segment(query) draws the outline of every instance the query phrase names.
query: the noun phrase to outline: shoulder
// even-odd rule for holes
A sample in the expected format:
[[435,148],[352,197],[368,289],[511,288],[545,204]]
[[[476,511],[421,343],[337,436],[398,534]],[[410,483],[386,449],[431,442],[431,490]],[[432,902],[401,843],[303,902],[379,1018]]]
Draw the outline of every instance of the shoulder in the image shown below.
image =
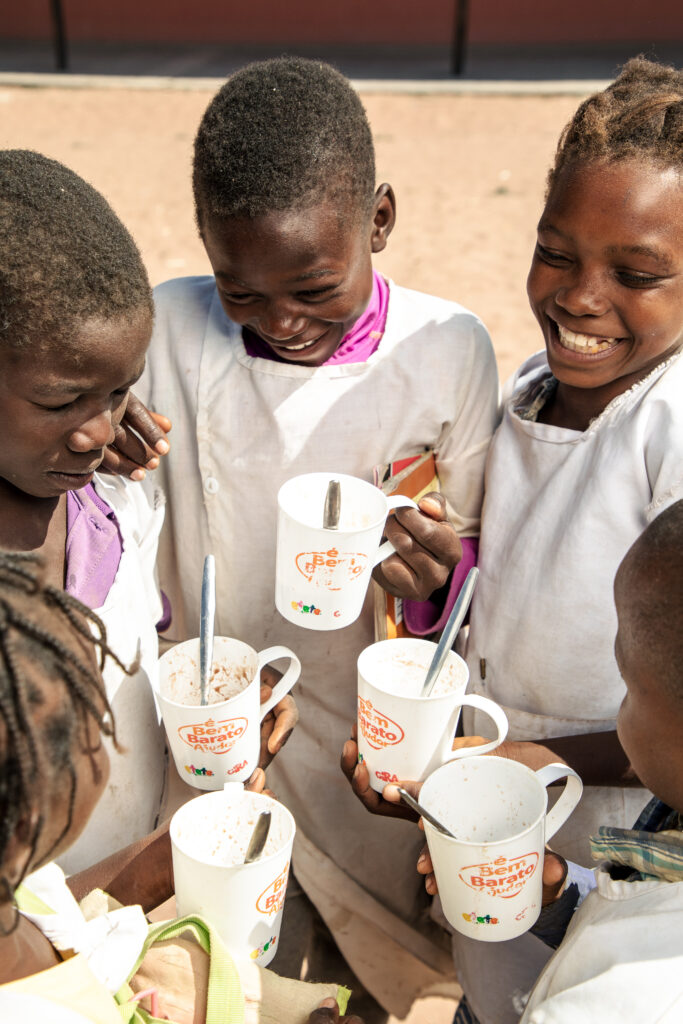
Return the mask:
[[483,336],[488,341],[488,333],[482,322],[473,312],[456,302],[400,286],[390,281],[390,292],[388,326],[390,320],[398,322],[391,325],[394,330],[402,329],[405,334],[419,330],[441,333],[452,338],[459,333],[464,339],[474,334]]
[[157,314],[175,308],[208,308],[216,291],[214,276],[193,276],[168,280],[154,288],[154,298]]

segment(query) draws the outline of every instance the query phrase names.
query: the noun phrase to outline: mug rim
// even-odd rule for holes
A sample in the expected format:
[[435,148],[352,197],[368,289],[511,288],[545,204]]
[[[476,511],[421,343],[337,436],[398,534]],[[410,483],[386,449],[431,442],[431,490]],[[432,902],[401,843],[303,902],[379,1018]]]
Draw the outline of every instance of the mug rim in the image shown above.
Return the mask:
[[[384,523],[388,514],[388,498],[381,489],[370,482],[347,473],[337,473],[321,471],[298,474],[283,483],[278,490],[277,499],[278,511],[284,514],[294,523],[303,528],[332,538],[337,537],[353,537],[376,529]],[[328,480],[350,481],[355,485],[361,485],[380,497],[384,500],[384,511],[370,523],[358,528],[348,529],[332,529],[321,526],[313,526],[303,521],[283,506],[283,492],[295,481],[307,478],[320,478]]]
[[285,805],[263,793],[252,793],[242,788],[242,792],[251,798],[265,801],[269,807],[262,808],[265,810],[273,806],[284,813],[289,829],[289,834],[284,844],[275,851],[267,856],[261,855],[258,860],[248,864],[242,863],[228,865],[220,864],[192,853],[188,853],[177,840],[177,830],[179,826],[176,822],[177,817],[189,806],[197,800],[207,797],[215,798],[225,794],[225,789],[204,792],[189,800],[174,812],[169,827],[169,836],[171,840],[172,848],[176,847],[182,855],[198,864],[214,868],[237,868],[248,870],[270,862],[281,854],[283,849],[291,840],[292,844],[296,835],[296,822],[292,814]]
[[[543,791],[543,806],[539,814],[525,829],[503,839],[491,840],[467,840],[449,836],[441,832],[424,819],[425,827],[430,829],[433,834],[450,844],[455,843],[469,847],[488,847],[501,846],[515,840],[523,838],[536,828],[546,815],[548,810],[548,799],[547,786],[543,786],[538,779],[534,770],[520,762],[498,756],[494,754],[482,755],[475,754],[447,762],[433,771],[424,782],[420,794],[420,803],[424,802],[422,794],[424,788],[433,777],[445,769],[451,769],[453,765],[464,765],[472,760],[485,761],[496,761],[515,766],[512,770],[522,769],[528,777],[534,777]],[[428,805],[424,803],[426,810],[433,810]]]
[[[364,684],[387,696],[406,703],[423,705],[451,700],[455,697],[461,697],[465,695],[469,681],[469,667],[465,659],[454,650],[449,651],[444,667],[451,661],[451,657],[455,660],[455,664],[463,665],[466,675],[462,687],[443,694],[431,694],[426,698],[396,693],[386,689],[369,679],[361,667],[361,661],[365,658],[366,652],[387,644],[406,643],[412,646],[428,646],[436,650],[437,644],[432,641],[417,637],[403,637],[376,641],[363,649],[357,659],[358,684],[362,680]],[[424,670],[426,674],[428,666]]]
[[[229,697],[204,705],[200,704],[185,704],[163,694],[160,673],[157,669],[153,683],[153,688],[159,699],[176,708],[185,709],[220,708],[245,696],[260,676],[258,664],[259,653],[250,645],[236,638],[219,635],[214,635],[214,654],[215,652],[215,640],[226,640],[239,644],[249,650],[256,660],[256,666],[254,676],[243,689]],[[181,646],[195,642],[199,649],[199,637],[193,637],[179,643],[167,651],[157,660],[159,664]]]

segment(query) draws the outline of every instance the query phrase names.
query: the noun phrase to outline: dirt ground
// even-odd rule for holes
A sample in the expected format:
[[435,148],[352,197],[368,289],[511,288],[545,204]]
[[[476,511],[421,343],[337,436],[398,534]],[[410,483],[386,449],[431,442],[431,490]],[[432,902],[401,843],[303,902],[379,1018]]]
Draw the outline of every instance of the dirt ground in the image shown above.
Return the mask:
[[[398,198],[398,222],[387,249],[377,260],[377,268],[400,283],[458,301],[479,314],[491,331],[503,380],[540,344],[540,336],[526,300],[525,281],[542,202],[545,176],[559,132],[579,101],[575,97],[372,94],[364,96],[377,144],[378,181],[391,181]],[[137,239],[154,284],[174,276],[209,273],[209,266],[195,231],[190,188],[191,145],[195,129],[212,93],[195,91],[24,88],[0,87],[0,147],[33,148],[66,163],[103,192]],[[431,998],[416,1004],[408,1020],[417,1024],[451,1024],[454,1002]]]
[[[377,144],[378,181],[391,181],[398,199],[398,222],[387,249],[377,260],[377,268],[402,284],[457,300],[480,315],[491,331],[503,379],[540,344],[539,332],[526,303],[525,280],[542,200],[545,176],[559,132],[579,101],[571,96],[483,96],[374,94],[364,96]],[[71,89],[0,87],[0,146],[33,148],[64,162],[102,190],[137,239],[154,284],[170,277],[209,272],[208,264],[195,231],[190,190],[191,145],[195,129],[212,93],[201,91]]]

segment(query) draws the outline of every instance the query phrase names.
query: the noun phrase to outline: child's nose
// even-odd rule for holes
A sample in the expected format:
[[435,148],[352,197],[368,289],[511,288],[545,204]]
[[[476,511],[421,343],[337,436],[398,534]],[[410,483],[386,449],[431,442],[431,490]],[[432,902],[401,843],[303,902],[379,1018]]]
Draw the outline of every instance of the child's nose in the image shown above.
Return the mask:
[[93,416],[74,431],[69,438],[68,443],[69,448],[75,452],[86,452],[103,449],[114,441],[115,433],[111,410],[107,409]]
[[558,305],[572,315],[577,316],[596,316],[604,314],[610,305],[603,284],[599,275],[582,271],[577,271],[556,291],[555,300]]
[[305,317],[293,312],[281,311],[272,311],[264,314],[259,321],[261,332],[274,340],[285,342],[302,333],[306,326],[307,321]]

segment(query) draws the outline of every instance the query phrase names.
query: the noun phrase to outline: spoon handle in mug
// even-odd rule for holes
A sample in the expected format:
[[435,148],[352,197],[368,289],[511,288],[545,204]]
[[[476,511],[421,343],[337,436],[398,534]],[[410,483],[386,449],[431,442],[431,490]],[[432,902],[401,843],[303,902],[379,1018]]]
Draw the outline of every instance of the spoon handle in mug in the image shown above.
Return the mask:
[[215,560],[212,554],[206,556],[204,563],[201,602],[200,629],[200,698],[202,707],[207,704],[207,687],[213,659],[215,609]]

